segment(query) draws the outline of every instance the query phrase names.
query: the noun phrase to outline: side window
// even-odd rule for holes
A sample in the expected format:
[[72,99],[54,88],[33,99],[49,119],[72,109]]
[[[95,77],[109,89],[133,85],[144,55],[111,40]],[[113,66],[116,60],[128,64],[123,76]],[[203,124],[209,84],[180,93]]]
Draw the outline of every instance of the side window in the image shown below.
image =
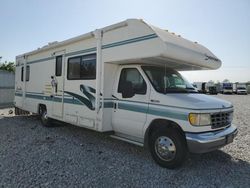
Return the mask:
[[131,82],[132,84],[132,86],[135,92],[135,94],[146,94],[146,91],[147,87],[145,82],[139,71],[135,68],[126,68],[121,71],[121,73],[119,83],[118,89],[118,93],[121,93],[122,89],[121,89],[123,84],[126,84],[126,82]]
[[62,56],[57,56],[56,59],[55,75],[57,76],[61,76],[62,74]]
[[68,71],[67,78],[70,80],[85,80],[96,79],[96,54],[93,54],[89,55],[81,56],[70,58],[68,60]]
[[26,66],[26,81],[29,81],[30,77],[30,66]]
[[81,63],[81,70],[80,74],[82,79],[96,79],[96,55],[90,55],[86,56],[82,56]]
[[79,57],[73,57],[75,58],[70,58],[68,61],[68,79],[72,80],[76,79],[80,79],[80,66],[81,58]]
[[24,67],[22,67],[21,70],[21,81],[23,82],[24,71]]

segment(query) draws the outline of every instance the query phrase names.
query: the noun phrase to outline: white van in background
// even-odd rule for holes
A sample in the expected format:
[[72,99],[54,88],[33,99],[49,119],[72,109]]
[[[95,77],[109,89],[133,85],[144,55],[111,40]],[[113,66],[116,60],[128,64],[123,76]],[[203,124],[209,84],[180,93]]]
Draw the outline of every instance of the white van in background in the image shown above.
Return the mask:
[[188,152],[201,153],[212,151],[232,142],[237,133],[237,128],[232,124],[233,112],[232,103],[196,92],[192,85],[181,76],[178,71],[191,70],[201,70],[216,69],[221,66],[221,61],[206,48],[199,44],[185,39],[179,36],[145,23],[144,20],[130,19],[62,42],[55,42],[31,52],[17,56],[16,61],[15,96],[16,113],[21,114],[25,111],[40,114],[43,126],[50,126],[53,119],[58,120],[101,132],[105,132],[118,139],[149,148],[153,158],[159,165],[169,168],[174,168],[182,164],[186,157]]
[[241,94],[247,95],[247,89],[246,84],[237,84],[236,91],[236,92],[238,95]]

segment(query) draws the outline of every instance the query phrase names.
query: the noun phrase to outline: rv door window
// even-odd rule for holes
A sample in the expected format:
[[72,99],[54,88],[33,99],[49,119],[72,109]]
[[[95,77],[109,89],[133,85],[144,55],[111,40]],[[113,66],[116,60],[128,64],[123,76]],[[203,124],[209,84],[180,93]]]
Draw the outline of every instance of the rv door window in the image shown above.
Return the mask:
[[29,81],[30,75],[30,66],[26,66],[26,81]]
[[61,76],[62,74],[62,56],[58,56],[57,55],[56,60],[55,75],[57,76]]
[[[26,66],[26,71],[25,80],[28,81],[29,81],[30,73],[30,66]],[[21,80],[23,83],[24,77],[24,67],[22,67],[21,70]]]
[[24,69],[24,67],[22,67],[21,70],[21,81],[23,82]]
[[122,86],[128,82],[131,82],[132,84],[133,89],[136,95],[137,94],[146,94],[146,90],[147,88],[146,83],[140,73],[136,68],[124,68],[121,72],[119,83],[118,89],[118,93],[121,93],[122,91]]
[[68,71],[67,78],[70,80],[87,80],[96,79],[96,54],[92,54],[90,55],[81,56],[70,58],[69,57],[68,64]]

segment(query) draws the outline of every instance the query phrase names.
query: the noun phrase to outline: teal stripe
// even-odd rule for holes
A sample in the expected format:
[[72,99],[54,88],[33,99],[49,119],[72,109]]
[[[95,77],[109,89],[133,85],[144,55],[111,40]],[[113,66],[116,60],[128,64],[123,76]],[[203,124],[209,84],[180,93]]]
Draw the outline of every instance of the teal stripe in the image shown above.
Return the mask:
[[91,52],[95,52],[96,51],[96,47],[92,47],[94,48],[91,48],[83,50],[72,52],[65,54],[66,57],[75,55],[80,54]]
[[124,110],[139,112],[143,113],[147,113],[148,109],[148,106],[136,105],[132,104],[134,105],[130,104],[122,103],[118,103],[118,108]]
[[150,106],[148,110],[148,106],[137,105],[131,104],[122,103],[118,103],[118,108],[124,110],[132,111],[136,112],[147,113],[153,115],[165,117],[176,119],[184,120],[187,121],[188,114],[183,113],[176,111],[164,109],[157,108],[151,107]]
[[43,93],[39,92],[25,92],[28,94],[38,94],[43,95]]
[[22,93],[15,93],[15,96],[22,96]]
[[14,86],[0,86],[0,89],[14,89]]
[[154,115],[166,117],[170,118],[183,120],[187,121],[188,119],[188,114],[186,114],[176,111],[171,110],[171,111],[166,109],[162,109],[158,108],[150,107],[148,112],[149,114]]
[[114,104],[113,106],[114,103],[111,101],[107,102],[104,102],[104,108],[113,108]]
[[49,96],[39,95],[30,94],[26,94],[26,97],[30,98],[43,100],[47,100],[51,101],[53,99]]
[[[188,113],[186,113],[174,110],[170,110],[165,108],[164,109],[150,106],[148,108],[148,104],[146,102],[147,105],[143,105],[140,103],[135,104],[125,103],[122,101],[120,102],[118,102],[118,108],[124,110],[137,112],[142,113],[147,113],[153,115],[159,116],[176,119],[187,121],[188,119]],[[26,94],[26,97],[36,99],[52,101],[57,102],[62,102],[62,98],[58,97],[54,97],[52,98],[48,96],[40,95]],[[82,103],[77,99],[73,97],[72,99],[66,98],[64,98],[64,103],[79,105],[85,105]],[[113,108],[114,101],[105,101],[104,104],[104,108]],[[21,96],[23,95],[19,93],[15,93],[16,96]]]
[[[102,49],[105,49],[114,47],[128,44],[142,41],[152,39],[157,38],[157,35],[155,34],[150,34],[148,35],[147,35],[130,39],[121,41],[108,44],[102,46]],[[96,51],[96,47],[91,47],[93,48],[90,48],[78,51],[66,53],[65,55],[66,57],[75,55],[87,53],[91,52],[95,52]],[[46,57],[48,58],[44,58],[32,61],[27,62],[27,64],[32,64],[41,62],[51,60],[56,58],[54,57]],[[20,64],[19,66],[21,66]]]
[[131,39],[126,40],[113,43],[105,45],[102,46],[102,49],[110,48],[112,47],[124,45],[128,44],[142,41],[155,38],[158,36],[155,34],[152,34],[144,36]]
[[[58,96],[53,97],[42,95],[26,94],[26,97],[35,99],[44,100],[58,102],[62,102],[62,98],[60,97],[56,97]],[[73,104],[82,105],[82,103],[76,99],[75,98],[69,99],[64,98],[64,102],[66,103]]]

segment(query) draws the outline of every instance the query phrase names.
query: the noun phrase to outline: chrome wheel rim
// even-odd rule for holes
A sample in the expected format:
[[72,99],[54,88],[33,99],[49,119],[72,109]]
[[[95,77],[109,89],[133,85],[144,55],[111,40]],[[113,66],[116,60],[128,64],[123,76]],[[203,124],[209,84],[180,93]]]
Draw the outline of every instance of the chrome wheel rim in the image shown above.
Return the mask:
[[160,136],[162,137],[157,138],[155,142],[155,149],[157,156],[161,159],[165,161],[170,161],[174,159],[176,154],[176,148],[174,143],[169,137],[165,136]]

